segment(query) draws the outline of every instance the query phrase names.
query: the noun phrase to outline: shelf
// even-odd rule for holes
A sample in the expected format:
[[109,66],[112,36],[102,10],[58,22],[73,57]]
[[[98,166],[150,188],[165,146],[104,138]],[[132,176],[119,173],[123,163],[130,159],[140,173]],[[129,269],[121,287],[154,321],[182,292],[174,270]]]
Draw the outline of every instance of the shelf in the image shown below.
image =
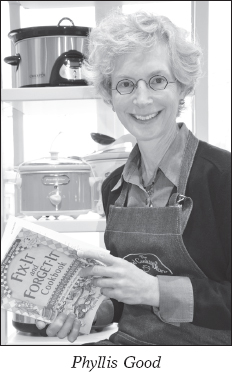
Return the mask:
[[100,332],[96,332],[94,331],[88,335],[83,335],[78,337],[74,343],[70,343],[67,339],[60,339],[56,337],[45,337],[30,335],[20,332],[16,333],[10,337],[6,345],[80,345],[86,343],[93,342],[97,342],[104,339],[109,339],[110,335],[117,331],[117,324],[115,323],[105,328]]
[[[30,88],[23,88],[1,89],[1,99],[5,107],[11,107],[25,115],[36,115],[43,116],[48,115],[52,116],[57,115],[78,115],[80,112],[80,103],[81,105],[81,110],[89,110],[90,101],[91,99],[91,104],[95,104],[95,99],[101,99],[96,93],[94,87],[90,86],[82,86],[80,87],[52,87]],[[106,104],[104,104],[106,110],[108,108]]]
[[1,100],[4,102],[10,102],[14,101],[18,102],[31,101],[42,101],[63,100],[61,101],[70,100],[77,100],[96,99],[101,98],[96,95],[95,87],[91,86],[80,86],[74,87],[68,86],[70,87],[55,87],[25,88],[21,88],[1,89]]
[[[35,9],[54,8],[60,8],[81,7],[96,6],[96,1],[44,1],[7,1],[10,3],[15,3],[21,5],[23,8],[28,9]],[[115,3],[121,3],[124,5],[134,3],[134,4],[149,3],[149,1],[126,1],[118,2],[120,1],[115,1]]]
[[39,225],[61,233],[66,233],[89,232],[104,232],[106,227],[106,221],[105,217],[102,217],[96,213],[90,212],[89,213],[80,215],[75,220],[71,217],[67,216],[60,216],[58,220],[55,220],[53,216],[48,219],[44,217],[38,220],[33,217],[23,217],[27,220],[34,223]]
[[23,8],[28,9],[36,9],[55,8],[59,8],[82,7],[95,6],[95,1],[46,1],[7,1],[10,3],[15,3],[22,6]]

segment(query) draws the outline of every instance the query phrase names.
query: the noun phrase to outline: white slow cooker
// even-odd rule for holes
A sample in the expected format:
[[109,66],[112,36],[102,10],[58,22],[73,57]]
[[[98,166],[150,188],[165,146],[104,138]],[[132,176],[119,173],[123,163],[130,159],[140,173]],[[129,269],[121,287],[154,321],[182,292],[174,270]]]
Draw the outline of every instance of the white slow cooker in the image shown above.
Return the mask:
[[57,152],[51,152],[51,158],[47,157],[28,162],[23,163],[17,168],[21,178],[20,187],[20,212],[24,215],[28,215],[37,218],[44,216],[55,216],[66,215],[74,217],[87,213],[91,210],[91,188],[89,182],[89,178],[91,175],[91,170],[90,166],[80,159],[60,158]]

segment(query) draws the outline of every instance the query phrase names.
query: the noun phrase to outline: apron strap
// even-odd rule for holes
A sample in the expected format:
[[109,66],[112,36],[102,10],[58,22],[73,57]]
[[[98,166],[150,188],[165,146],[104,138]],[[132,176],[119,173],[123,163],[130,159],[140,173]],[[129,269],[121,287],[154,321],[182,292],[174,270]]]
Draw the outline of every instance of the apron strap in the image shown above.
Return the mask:
[[184,153],[182,161],[180,173],[179,180],[177,188],[177,192],[173,193],[170,198],[168,204],[170,206],[181,206],[182,208],[180,223],[180,230],[181,234],[183,234],[192,210],[193,206],[193,200],[189,197],[185,196],[186,188],[187,183],[193,162],[197,149],[199,141],[193,134],[190,130],[189,133]]
[[193,202],[191,198],[184,195],[177,193],[173,193],[175,194],[172,194],[169,200],[168,205],[170,207],[176,207],[180,206],[181,207],[180,226],[180,232],[182,235],[186,226],[192,210],[193,206]]
[[188,179],[191,169],[193,162],[197,149],[199,142],[199,140],[193,135],[191,131],[189,131],[188,139],[186,144],[184,153],[182,161],[180,173],[179,180],[177,188],[177,193],[182,194],[180,195],[185,195],[186,187]]

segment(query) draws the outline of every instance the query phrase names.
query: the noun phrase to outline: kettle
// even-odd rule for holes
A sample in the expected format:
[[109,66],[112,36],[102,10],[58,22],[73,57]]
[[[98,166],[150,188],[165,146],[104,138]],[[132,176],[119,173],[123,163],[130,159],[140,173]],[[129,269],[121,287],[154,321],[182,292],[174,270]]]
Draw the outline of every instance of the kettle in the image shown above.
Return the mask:
[[50,86],[68,86],[72,85],[77,86],[85,86],[89,84],[83,79],[82,66],[83,60],[85,59],[84,55],[80,52],[76,50],[70,50],[61,54],[56,60],[53,66],[51,73],[49,82]]

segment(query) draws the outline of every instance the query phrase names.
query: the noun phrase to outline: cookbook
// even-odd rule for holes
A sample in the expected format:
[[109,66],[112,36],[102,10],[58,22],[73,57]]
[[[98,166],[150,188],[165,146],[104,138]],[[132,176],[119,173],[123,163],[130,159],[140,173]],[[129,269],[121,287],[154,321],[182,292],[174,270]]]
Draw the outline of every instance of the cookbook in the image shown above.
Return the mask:
[[92,276],[84,278],[79,275],[80,269],[95,265],[102,265],[104,264],[94,259],[83,259],[78,255],[86,249],[100,250],[106,252],[106,250],[54,231],[17,217],[10,216],[7,223],[2,240],[1,284],[1,308],[19,314],[50,323],[55,319],[59,312],[63,312],[67,314],[74,313],[81,322],[81,326],[80,333],[87,334],[90,332],[93,320],[97,310],[101,303],[106,297],[100,293],[100,287],[94,286]]

